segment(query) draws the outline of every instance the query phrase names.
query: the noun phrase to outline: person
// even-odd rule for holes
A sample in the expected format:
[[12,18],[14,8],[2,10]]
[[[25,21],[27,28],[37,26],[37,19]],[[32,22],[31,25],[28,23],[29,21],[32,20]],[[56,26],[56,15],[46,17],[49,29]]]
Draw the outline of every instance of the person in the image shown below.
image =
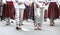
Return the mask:
[[16,26],[17,31],[18,30],[22,29],[21,25],[23,24],[23,17],[25,6],[24,4],[25,0],[15,0],[14,4],[15,10],[16,15],[15,13]]
[[47,0],[43,3],[45,3],[44,15],[44,21],[47,21],[48,15],[48,7],[49,3],[48,5],[48,0]]
[[33,1],[35,0],[33,0],[31,4],[31,9],[30,20],[31,18],[34,22],[34,2]]
[[48,17],[50,20],[50,26],[54,26],[55,23],[54,22],[55,19],[59,18],[59,14],[58,7],[58,2],[57,1],[59,0],[49,0],[48,3],[49,1],[48,13]]
[[28,19],[31,19],[31,8],[33,1],[34,0],[25,0],[25,4],[26,10],[25,8],[26,11],[24,13],[24,20],[27,20],[28,22]]
[[35,0],[34,3],[34,16],[35,14],[34,20],[34,24],[35,28],[33,29],[37,30],[41,30],[41,26],[43,22],[44,17],[43,15],[44,13],[43,14],[44,5],[43,1],[44,3],[44,1],[39,0]]
[[58,4],[59,12],[59,20],[60,18],[60,0],[58,0]]
[[10,19],[15,19],[14,8],[13,0],[2,0],[4,4],[3,7],[3,9],[2,18],[7,22],[6,25],[10,25]]
[[0,0],[0,17],[2,22],[2,14],[3,8],[3,4],[2,0]]

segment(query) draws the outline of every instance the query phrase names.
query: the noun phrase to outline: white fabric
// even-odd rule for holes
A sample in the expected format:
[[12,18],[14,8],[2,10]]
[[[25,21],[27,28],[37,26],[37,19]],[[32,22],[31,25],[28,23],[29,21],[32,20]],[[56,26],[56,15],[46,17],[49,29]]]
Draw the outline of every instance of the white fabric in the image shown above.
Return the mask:
[[57,2],[57,0],[48,0],[48,2]]
[[6,0],[2,0],[3,3],[6,3]]
[[60,4],[60,0],[58,0],[59,6]]
[[45,5],[45,10],[48,10],[49,4],[47,5]]
[[[43,8],[37,8],[34,10],[35,18],[35,24],[36,24],[40,25],[40,27],[43,22],[44,18],[44,13]],[[38,23],[39,23],[40,24],[38,24]]]
[[29,4],[33,2],[33,0],[25,0],[25,4],[29,6]]
[[23,19],[24,9],[20,9],[16,8],[16,23],[19,24],[19,23],[22,24],[23,23]]
[[13,0],[2,0],[3,3],[6,3],[6,1],[10,2],[11,1],[15,1]]
[[35,14],[35,16],[40,16],[40,8],[37,8]]
[[[40,7],[38,8],[34,7],[34,11],[35,17],[35,24],[40,25],[40,27],[43,22],[44,18],[44,11],[43,10],[45,6],[44,7],[43,3],[39,3],[40,0],[39,1],[35,0],[34,3],[34,5],[35,7],[37,3]],[[40,2],[44,2],[46,1],[42,1]]]
[[[44,1],[45,3],[45,0],[36,0],[34,1],[36,5],[37,4],[41,7],[45,7],[43,3]],[[42,2],[40,3],[39,1],[40,1]]]
[[24,4],[25,0],[20,0],[22,1],[18,0],[18,2],[22,2],[23,4],[18,5],[18,4],[15,0],[14,5],[14,7],[17,8],[23,8],[24,10],[25,6]]
[[14,7],[17,8],[23,8],[24,10],[25,7],[24,2],[26,1],[24,0],[17,0],[18,2],[22,2],[24,4],[18,5],[18,4],[15,0],[2,0],[4,4],[5,2],[6,4],[6,1],[8,2],[13,1],[14,3]]

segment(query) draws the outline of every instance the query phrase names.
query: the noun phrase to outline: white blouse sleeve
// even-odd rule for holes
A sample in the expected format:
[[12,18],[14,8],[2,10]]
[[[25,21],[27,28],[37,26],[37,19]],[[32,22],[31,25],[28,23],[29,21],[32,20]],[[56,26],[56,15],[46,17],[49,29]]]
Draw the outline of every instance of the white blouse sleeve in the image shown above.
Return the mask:
[[3,3],[6,3],[6,0],[2,0]]
[[20,2],[24,3],[26,1],[24,0],[18,0],[18,2]]
[[16,0],[13,0],[11,1],[16,2]]
[[60,5],[60,0],[57,1],[58,5]]
[[25,1],[26,0],[22,0],[23,4]]
[[56,1],[58,8],[60,4],[59,5],[60,2],[58,0]]

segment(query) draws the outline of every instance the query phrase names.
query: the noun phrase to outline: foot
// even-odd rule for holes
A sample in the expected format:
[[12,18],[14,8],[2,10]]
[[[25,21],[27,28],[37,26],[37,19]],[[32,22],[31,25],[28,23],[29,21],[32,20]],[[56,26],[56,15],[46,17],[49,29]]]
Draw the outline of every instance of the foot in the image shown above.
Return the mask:
[[34,29],[34,30],[38,30],[36,26]]
[[28,22],[28,19],[25,20]]
[[17,25],[16,28],[17,30],[21,30],[21,26]]
[[50,26],[54,26],[54,22],[50,22]]
[[11,23],[14,23],[12,20]]
[[45,22],[48,20],[44,19]]
[[21,28],[20,27],[16,27],[17,30],[21,30]]
[[41,30],[41,28],[38,24],[36,27],[35,25],[35,30]]
[[6,23],[6,25],[10,25],[10,23]]
[[41,27],[38,27],[38,30],[41,30]]

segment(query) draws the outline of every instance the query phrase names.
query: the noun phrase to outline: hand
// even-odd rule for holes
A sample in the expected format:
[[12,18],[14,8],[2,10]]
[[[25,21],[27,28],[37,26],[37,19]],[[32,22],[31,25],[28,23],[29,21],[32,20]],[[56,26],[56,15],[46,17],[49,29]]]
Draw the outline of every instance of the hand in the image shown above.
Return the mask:
[[45,3],[45,5],[48,5],[48,3]]
[[18,2],[18,5],[22,4],[22,2]]
[[39,4],[36,4],[36,7],[39,8],[40,7]]
[[22,4],[23,3],[18,3],[18,5]]

